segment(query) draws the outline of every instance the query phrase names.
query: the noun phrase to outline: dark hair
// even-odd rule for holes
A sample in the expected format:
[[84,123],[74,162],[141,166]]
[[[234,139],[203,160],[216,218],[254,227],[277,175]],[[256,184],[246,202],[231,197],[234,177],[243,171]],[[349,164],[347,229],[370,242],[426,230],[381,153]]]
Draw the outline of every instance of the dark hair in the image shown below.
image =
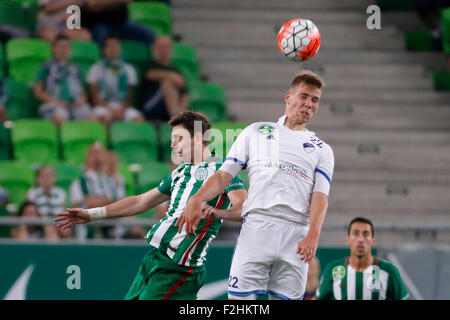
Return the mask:
[[105,46],[107,41],[110,40],[117,40],[120,44],[120,38],[117,36],[113,35],[109,35],[105,38],[104,39],[101,45],[102,50]]
[[[193,137],[197,128],[195,125],[195,122],[201,122],[201,132],[204,137],[206,132],[211,128],[211,124],[204,114],[189,110],[178,113],[169,120],[168,124],[173,127],[178,125],[182,125],[190,133],[191,137]],[[203,141],[207,144],[210,139],[206,138],[207,141]]]
[[362,217],[357,217],[353,219],[352,219],[348,227],[348,233],[347,231],[348,236],[350,234],[350,230],[352,225],[353,224],[357,222],[369,224],[371,228],[372,236],[373,238],[374,236],[374,228],[372,223],[369,219]]
[[324,82],[318,75],[313,72],[309,70],[303,70],[295,77],[290,86],[290,88],[293,88],[303,83],[317,87],[319,89],[321,89],[325,87],[325,83]]
[[57,42],[60,41],[66,40],[70,42],[70,38],[67,36],[63,34],[58,34],[54,39],[52,42],[52,46],[56,45]]
[[18,212],[17,210],[17,215],[20,216],[22,216],[24,211],[27,206],[32,205],[36,206],[36,208],[38,208],[37,204],[34,202],[27,200],[23,202],[19,208]]

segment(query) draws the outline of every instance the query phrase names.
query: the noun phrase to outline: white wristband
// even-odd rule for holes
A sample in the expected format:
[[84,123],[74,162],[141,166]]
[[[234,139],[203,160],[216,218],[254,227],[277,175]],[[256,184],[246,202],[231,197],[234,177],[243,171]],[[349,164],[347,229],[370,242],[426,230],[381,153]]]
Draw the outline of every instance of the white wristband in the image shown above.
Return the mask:
[[105,206],[103,207],[99,207],[87,209],[87,213],[88,213],[90,217],[90,221],[95,221],[100,220],[106,218],[107,214],[106,213],[106,208]]

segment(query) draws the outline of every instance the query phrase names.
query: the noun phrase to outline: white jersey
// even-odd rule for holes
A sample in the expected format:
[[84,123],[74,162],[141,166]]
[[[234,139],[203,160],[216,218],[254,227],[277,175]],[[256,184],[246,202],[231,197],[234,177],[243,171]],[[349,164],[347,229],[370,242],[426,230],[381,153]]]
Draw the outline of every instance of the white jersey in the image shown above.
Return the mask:
[[309,225],[309,217],[312,192],[322,192],[328,196],[332,178],[334,166],[334,157],[332,149],[329,145],[322,141],[311,131],[294,131],[283,125],[286,117],[282,116],[277,123],[271,122],[260,122],[251,124],[242,131],[232,146],[220,170],[226,171],[234,176],[242,169],[248,169],[249,184],[248,197],[243,206],[242,215],[252,212],[266,214]]

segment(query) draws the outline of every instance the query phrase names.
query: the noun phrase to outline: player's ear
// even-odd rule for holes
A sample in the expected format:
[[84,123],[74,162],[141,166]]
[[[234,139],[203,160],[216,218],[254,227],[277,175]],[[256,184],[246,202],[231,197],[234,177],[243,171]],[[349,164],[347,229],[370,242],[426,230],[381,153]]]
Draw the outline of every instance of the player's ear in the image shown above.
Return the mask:
[[290,89],[286,92],[285,97],[285,102],[288,103],[289,97],[290,97],[292,93]]

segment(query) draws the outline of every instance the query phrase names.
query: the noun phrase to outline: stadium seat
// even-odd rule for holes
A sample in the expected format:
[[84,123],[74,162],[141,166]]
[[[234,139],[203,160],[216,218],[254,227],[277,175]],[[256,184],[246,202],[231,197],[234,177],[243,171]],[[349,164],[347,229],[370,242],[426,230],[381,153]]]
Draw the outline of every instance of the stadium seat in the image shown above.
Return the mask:
[[55,184],[66,191],[67,195],[66,201],[67,205],[70,205],[70,184],[81,175],[83,170],[82,165],[59,161],[57,162],[53,162],[49,164],[55,169],[56,180]]
[[21,4],[19,2],[2,0],[4,1],[0,1],[0,25],[5,25],[14,27],[25,28],[26,26]]
[[25,119],[15,121],[11,131],[11,136],[14,153],[14,159],[34,163],[43,163],[58,159],[58,147],[57,128],[52,122],[44,120]]
[[158,149],[156,131],[155,127],[149,123],[145,122],[141,123],[119,122],[116,122],[111,125],[111,143],[113,148],[117,153],[121,162],[126,163],[141,163],[147,161],[156,161],[158,158]]
[[450,54],[450,8],[447,8],[442,11],[442,39],[443,49],[445,53]]
[[61,127],[61,139],[63,154],[63,158],[67,161],[80,164],[84,162],[87,152],[87,148],[93,143],[97,141],[106,147],[107,140],[106,139],[106,130],[103,124],[97,122],[87,121],[70,121],[62,124]]
[[[218,156],[225,157],[237,137],[240,133],[240,132],[248,125],[234,122],[216,122],[212,124],[212,128],[220,131],[222,135],[222,140],[223,144],[222,155],[216,148],[214,151]],[[215,145],[214,140],[214,132],[212,132],[211,137],[212,141],[211,146],[212,149]],[[226,133],[228,128],[228,134]]]
[[6,112],[7,112],[7,119],[12,120],[28,118],[33,117],[35,113],[34,110],[34,102],[30,94],[30,90],[25,83],[19,82],[9,78],[4,81],[5,82],[7,89],[8,96]]
[[51,58],[51,51],[50,44],[44,40],[36,39],[12,39],[7,42],[6,49],[7,60],[9,64],[9,72],[11,77],[16,80],[27,83],[31,83],[35,81],[40,67],[43,62]]
[[137,173],[138,187],[138,193],[143,193],[157,186],[166,175],[170,173],[170,168],[168,164],[164,162],[159,162],[153,161],[155,162],[146,162],[141,164],[141,170]]
[[0,161],[7,160],[11,159],[10,158],[9,156],[10,152],[10,139],[8,130],[9,129],[5,128],[3,121],[0,124]]
[[3,77],[5,74],[5,67],[4,50],[3,45],[0,41],[0,77]]
[[221,121],[225,121],[227,117],[226,114],[226,99],[225,92],[223,87],[217,84],[209,82],[198,81],[191,84],[189,88],[189,108],[196,111],[204,113],[208,118],[211,122]]
[[161,124],[158,131],[159,151],[159,156],[160,154],[159,160],[162,161],[169,162],[171,159],[171,151],[172,153],[171,144],[171,138],[172,128],[168,123],[165,123]]
[[77,64],[80,69],[83,76],[83,80],[85,80],[90,67],[96,62],[100,59],[100,50],[97,43],[89,41],[85,41],[71,40],[71,60]]
[[450,72],[445,70],[443,71],[432,71],[431,73],[433,77],[434,83],[434,89],[437,91],[450,91]]
[[195,46],[188,44],[180,42],[173,42],[173,48],[171,58],[171,62],[175,67],[181,71],[186,78],[189,84],[193,80],[198,80],[200,76],[200,68],[197,53]]
[[122,49],[121,58],[125,61],[133,65],[139,77],[142,68],[148,63],[150,57],[150,53],[149,49],[143,42],[130,40],[121,40],[121,47]]
[[171,16],[170,7],[166,4],[161,2],[152,1],[148,2],[131,2],[128,4],[129,18],[132,21],[138,22],[145,25],[149,26],[153,31],[159,35],[172,35],[172,20]]
[[419,30],[417,31],[409,31],[405,32],[405,37],[406,49],[410,51],[432,51],[433,49],[433,39],[430,32],[427,30]]
[[34,173],[29,164],[12,161],[2,161],[0,164],[0,185],[8,191],[10,195],[10,203],[12,204],[19,205],[25,200],[28,189],[34,185]]
[[136,195],[135,181],[133,172],[130,170],[128,165],[120,164],[118,166],[118,171],[124,180],[126,193],[126,196],[129,196]]
[[413,11],[415,7],[414,0],[377,0],[377,4],[381,9],[383,11]]

